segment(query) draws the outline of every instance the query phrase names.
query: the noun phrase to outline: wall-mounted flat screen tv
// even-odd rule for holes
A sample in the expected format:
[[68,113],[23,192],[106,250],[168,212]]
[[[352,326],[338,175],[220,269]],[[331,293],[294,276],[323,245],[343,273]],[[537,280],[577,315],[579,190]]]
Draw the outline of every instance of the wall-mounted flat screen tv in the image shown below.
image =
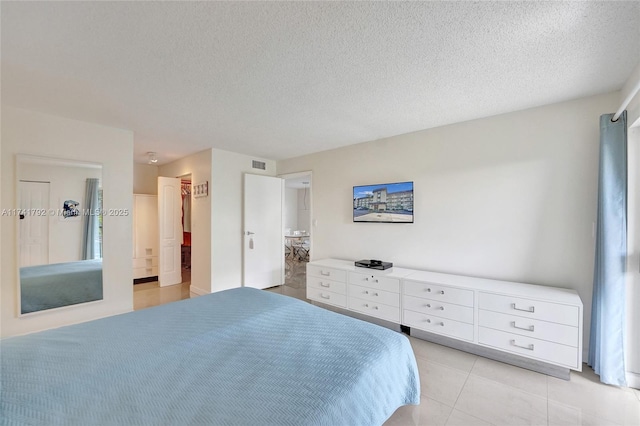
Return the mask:
[[359,222],[392,223],[413,223],[414,219],[414,205],[413,182],[400,182],[396,183],[356,186],[353,187],[353,222]]

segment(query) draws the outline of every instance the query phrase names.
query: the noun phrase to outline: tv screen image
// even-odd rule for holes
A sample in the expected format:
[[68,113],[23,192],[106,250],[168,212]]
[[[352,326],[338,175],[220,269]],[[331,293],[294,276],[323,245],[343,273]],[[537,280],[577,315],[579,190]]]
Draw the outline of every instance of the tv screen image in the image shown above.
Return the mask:
[[353,187],[353,222],[359,222],[394,223],[413,223],[414,211],[413,182],[399,182],[395,183],[356,186]]

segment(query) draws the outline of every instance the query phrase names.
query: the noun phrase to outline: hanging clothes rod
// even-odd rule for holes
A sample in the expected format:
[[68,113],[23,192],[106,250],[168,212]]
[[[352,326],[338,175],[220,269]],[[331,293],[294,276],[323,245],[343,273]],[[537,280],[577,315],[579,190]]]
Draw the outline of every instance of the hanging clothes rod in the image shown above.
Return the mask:
[[181,184],[181,191],[182,195],[190,195],[191,193],[191,183],[189,182],[184,182],[184,180]]
[[621,93],[627,93],[625,98],[620,107],[614,115],[610,121],[616,122],[620,116],[632,100],[640,90],[640,62],[638,64],[630,75],[629,79],[626,83],[621,90]]

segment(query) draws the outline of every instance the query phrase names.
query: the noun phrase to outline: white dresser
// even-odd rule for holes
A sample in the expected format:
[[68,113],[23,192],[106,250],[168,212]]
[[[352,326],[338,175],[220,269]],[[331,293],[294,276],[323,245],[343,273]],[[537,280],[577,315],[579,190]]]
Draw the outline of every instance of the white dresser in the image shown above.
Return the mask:
[[307,263],[307,298],[315,301],[361,313],[373,317],[399,324],[401,319],[401,280],[413,271],[402,268],[392,268],[384,271],[355,267],[352,261],[332,259],[325,259]]
[[307,297],[315,301],[409,327],[413,335],[483,355],[509,362],[534,369],[520,360],[524,359],[566,370],[571,369],[581,371],[582,365],[583,305],[577,293],[569,289],[430,272],[396,267],[383,271],[355,267],[352,261],[325,259],[307,264]]

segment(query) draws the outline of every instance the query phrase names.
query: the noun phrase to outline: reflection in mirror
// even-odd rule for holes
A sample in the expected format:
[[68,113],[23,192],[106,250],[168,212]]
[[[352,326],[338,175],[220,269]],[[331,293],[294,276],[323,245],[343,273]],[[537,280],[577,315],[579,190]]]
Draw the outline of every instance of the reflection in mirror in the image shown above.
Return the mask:
[[98,164],[23,155],[17,155],[18,251],[20,286],[20,313],[24,314],[103,299],[102,266],[102,166]]

